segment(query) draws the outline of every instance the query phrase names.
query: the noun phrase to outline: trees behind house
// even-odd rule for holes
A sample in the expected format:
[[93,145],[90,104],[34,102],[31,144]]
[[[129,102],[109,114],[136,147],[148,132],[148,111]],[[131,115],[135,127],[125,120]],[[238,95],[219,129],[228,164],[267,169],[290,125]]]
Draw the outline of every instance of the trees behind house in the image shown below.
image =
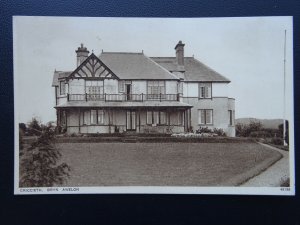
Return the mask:
[[[279,129],[264,128],[260,121],[250,121],[250,123],[248,124],[237,123],[236,126],[236,136],[239,137],[247,137],[260,138],[271,139],[270,142],[276,145],[282,145],[283,143],[283,124],[279,125],[278,128]],[[284,137],[287,143],[288,143],[288,121],[286,121],[286,130],[285,137]]]

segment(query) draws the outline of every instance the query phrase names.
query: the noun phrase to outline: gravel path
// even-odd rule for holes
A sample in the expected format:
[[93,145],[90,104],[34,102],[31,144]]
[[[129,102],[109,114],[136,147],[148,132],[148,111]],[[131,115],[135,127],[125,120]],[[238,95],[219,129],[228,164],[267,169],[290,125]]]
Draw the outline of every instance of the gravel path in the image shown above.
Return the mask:
[[258,175],[252,178],[240,186],[249,187],[278,187],[285,181],[289,178],[289,152],[287,151],[281,150],[277,148],[268,145],[262,144],[263,145],[267,147],[277,151],[281,153],[283,156],[281,159],[271,166],[269,168]]

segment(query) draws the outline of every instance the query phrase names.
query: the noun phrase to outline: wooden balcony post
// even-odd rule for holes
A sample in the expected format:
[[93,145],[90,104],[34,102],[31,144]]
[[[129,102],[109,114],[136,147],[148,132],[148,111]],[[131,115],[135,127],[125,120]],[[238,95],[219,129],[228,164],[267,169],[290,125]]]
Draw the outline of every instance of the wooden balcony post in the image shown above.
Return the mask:
[[87,101],[88,100],[87,95],[87,93],[85,93],[85,100]]
[[104,99],[106,103],[106,93],[104,93]]
[[161,101],[161,92],[160,94],[160,103]]
[[143,101],[143,92],[142,94],[142,103]]
[[67,93],[67,101],[69,101],[69,93]]

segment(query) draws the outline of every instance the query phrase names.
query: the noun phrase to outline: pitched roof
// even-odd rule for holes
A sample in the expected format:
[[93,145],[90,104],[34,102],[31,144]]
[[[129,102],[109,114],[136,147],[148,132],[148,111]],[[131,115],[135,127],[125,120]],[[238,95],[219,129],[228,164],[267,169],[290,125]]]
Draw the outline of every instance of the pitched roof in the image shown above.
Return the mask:
[[[196,59],[192,57],[184,57],[185,79],[185,81],[201,81],[222,82],[230,82],[230,80],[220,74]],[[153,60],[168,70],[172,72],[173,71],[177,71],[178,67],[176,63],[176,57],[151,57]]]
[[158,64],[142,53],[133,53],[111,52],[104,52],[98,57],[121,79],[136,79],[149,80],[147,79],[164,80],[168,79],[171,80],[178,80],[178,77],[171,73],[165,68]]
[[52,86],[55,87],[53,86],[58,86],[59,84],[59,78],[64,78],[69,76],[72,72],[73,71],[55,71],[53,77]]
[[57,106],[55,107],[57,108],[78,107],[102,107],[107,108],[105,107],[120,108],[133,108],[131,107],[141,108],[150,107],[148,108],[156,107],[160,107],[167,108],[171,107],[188,108],[192,108],[192,106],[186,103],[181,102],[177,101],[161,101],[163,102],[155,101],[134,102],[111,102],[91,101],[70,101]]

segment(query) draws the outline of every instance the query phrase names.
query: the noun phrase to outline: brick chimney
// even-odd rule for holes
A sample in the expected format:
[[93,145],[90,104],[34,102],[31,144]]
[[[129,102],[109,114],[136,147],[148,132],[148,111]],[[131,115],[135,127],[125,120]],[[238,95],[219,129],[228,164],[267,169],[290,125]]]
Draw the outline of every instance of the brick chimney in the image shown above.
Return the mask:
[[176,62],[179,67],[183,67],[184,65],[184,46],[186,45],[181,42],[183,41],[179,41],[177,45],[175,46],[176,54]]
[[77,68],[88,56],[89,52],[86,47],[85,48],[82,42],[80,47],[77,47],[79,48],[75,51],[77,54]]

